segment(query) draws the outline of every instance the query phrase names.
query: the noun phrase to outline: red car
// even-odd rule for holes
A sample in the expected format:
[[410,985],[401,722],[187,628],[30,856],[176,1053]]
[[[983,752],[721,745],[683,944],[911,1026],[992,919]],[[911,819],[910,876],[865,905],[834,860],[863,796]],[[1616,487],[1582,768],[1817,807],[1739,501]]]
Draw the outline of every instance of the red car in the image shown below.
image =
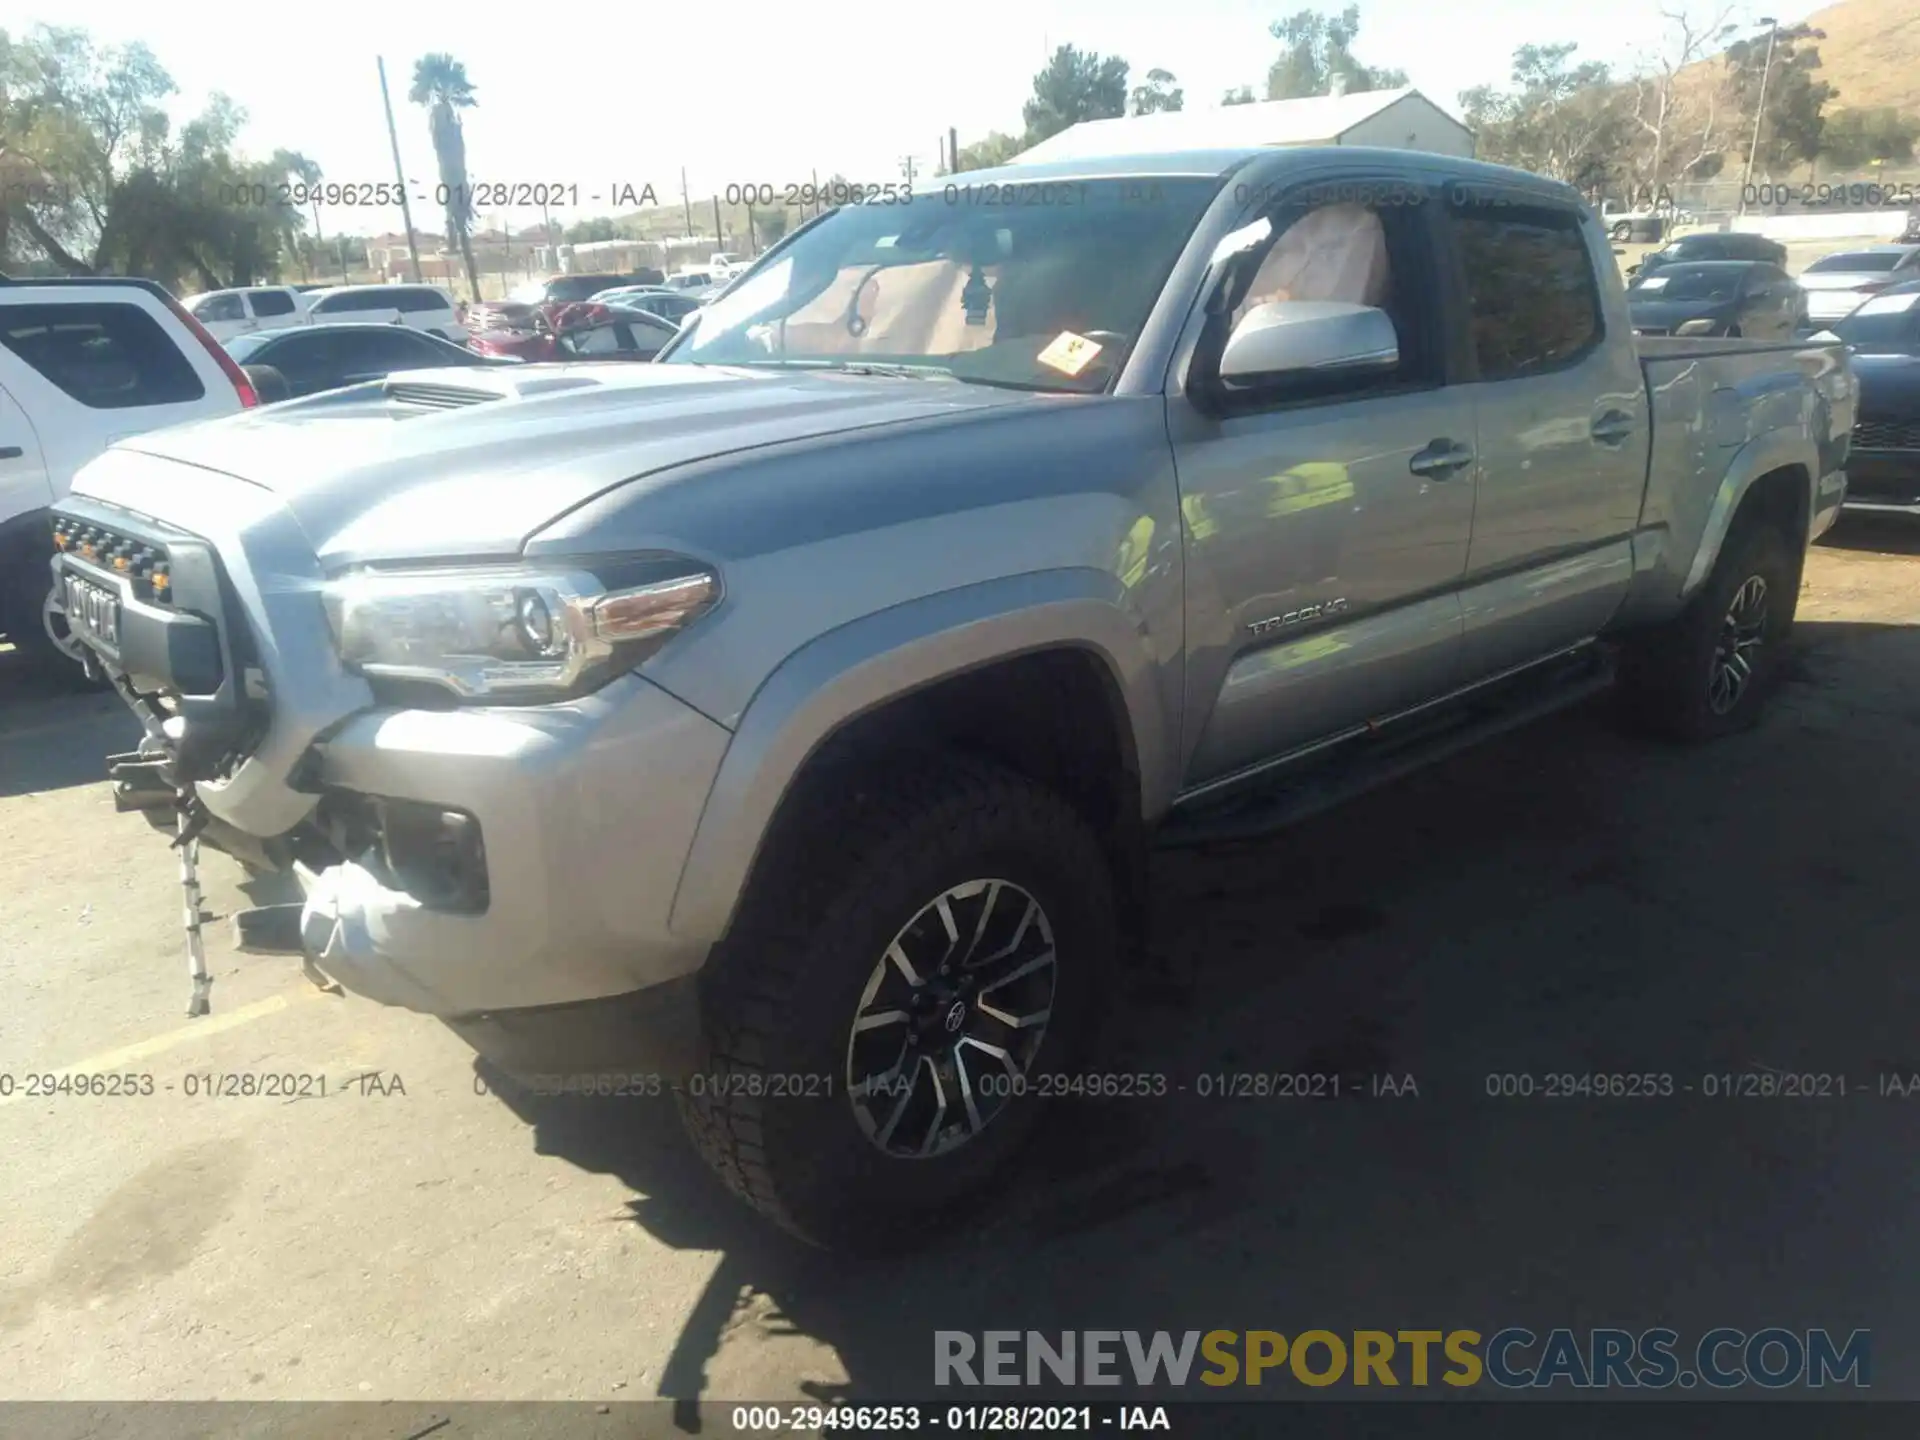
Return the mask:
[[658,283],[658,270],[642,270],[629,275],[612,273],[558,275],[520,285],[502,301],[483,301],[472,306],[466,324],[469,330],[478,332],[497,328],[528,329],[536,317],[543,317],[551,322],[559,311],[570,304],[585,301],[601,291],[625,285]]
[[595,359],[650,361],[678,331],[672,324],[646,312],[588,303],[559,305],[551,319],[536,313],[529,322],[514,328],[499,326],[473,331],[468,347],[482,355],[515,357],[529,362]]

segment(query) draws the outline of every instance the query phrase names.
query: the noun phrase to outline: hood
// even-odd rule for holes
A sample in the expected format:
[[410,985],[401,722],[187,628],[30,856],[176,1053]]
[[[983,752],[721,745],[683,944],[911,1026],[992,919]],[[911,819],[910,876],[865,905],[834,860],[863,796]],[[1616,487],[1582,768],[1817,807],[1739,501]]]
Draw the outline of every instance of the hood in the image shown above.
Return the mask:
[[1860,419],[1920,421],[1920,355],[1856,352],[1851,357],[1851,364],[1860,386],[1859,415]]
[[385,381],[131,438],[117,446],[234,476],[279,495],[301,525],[325,569],[360,561],[511,557],[537,529],[614,487],[726,454],[870,427],[1049,403],[1059,397],[943,381],[697,366],[610,363],[412,371]]
[[1732,319],[1739,310],[1738,301],[1640,299],[1629,296],[1630,319],[1634,327],[1670,330],[1687,321],[1704,318],[1725,321]]

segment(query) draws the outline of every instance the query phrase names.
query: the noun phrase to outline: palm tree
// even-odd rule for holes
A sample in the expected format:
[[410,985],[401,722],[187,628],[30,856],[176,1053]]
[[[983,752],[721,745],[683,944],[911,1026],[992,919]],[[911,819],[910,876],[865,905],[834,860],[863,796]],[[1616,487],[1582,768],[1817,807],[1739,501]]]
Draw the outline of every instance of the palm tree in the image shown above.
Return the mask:
[[443,207],[449,244],[457,237],[467,273],[472,299],[479,300],[480,292],[470,239],[473,217],[462,126],[458,111],[475,105],[474,89],[461,63],[445,52],[425,55],[416,62],[408,98],[412,104],[428,106],[431,135],[446,200]]

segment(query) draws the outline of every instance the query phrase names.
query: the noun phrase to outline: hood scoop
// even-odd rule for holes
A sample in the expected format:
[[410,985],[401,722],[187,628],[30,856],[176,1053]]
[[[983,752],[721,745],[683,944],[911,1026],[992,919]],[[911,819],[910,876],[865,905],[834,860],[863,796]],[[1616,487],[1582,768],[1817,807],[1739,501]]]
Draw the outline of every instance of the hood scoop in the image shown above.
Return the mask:
[[430,409],[453,409],[505,398],[500,391],[474,389],[455,385],[395,380],[385,386],[386,397],[394,402]]

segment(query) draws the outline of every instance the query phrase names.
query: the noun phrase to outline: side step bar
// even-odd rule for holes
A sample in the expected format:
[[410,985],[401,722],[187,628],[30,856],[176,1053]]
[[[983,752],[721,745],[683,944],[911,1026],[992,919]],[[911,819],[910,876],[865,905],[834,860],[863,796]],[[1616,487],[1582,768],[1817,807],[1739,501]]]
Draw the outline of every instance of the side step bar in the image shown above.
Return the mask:
[[1611,655],[1596,646],[1541,675],[1522,675],[1493,694],[1476,695],[1440,715],[1415,717],[1403,726],[1386,721],[1377,735],[1358,738],[1328,760],[1305,761],[1289,775],[1275,777],[1256,790],[1170,817],[1155,835],[1155,846],[1170,849],[1259,839],[1380,786],[1402,779],[1436,762],[1591,698],[1614,684],[1615,668]]

